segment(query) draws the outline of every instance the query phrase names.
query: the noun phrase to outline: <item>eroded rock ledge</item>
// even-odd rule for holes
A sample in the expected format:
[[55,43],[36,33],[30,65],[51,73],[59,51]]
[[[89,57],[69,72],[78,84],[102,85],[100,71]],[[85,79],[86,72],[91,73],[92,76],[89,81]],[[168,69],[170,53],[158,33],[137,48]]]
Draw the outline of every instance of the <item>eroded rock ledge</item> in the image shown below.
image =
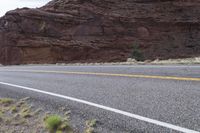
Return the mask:
[[181,58],[199,56],[200,54],[200,3],[196,0],[53,0],[43,7],[36,9],[30,9],[26,8],[9,11],[4,17],[0,18],[0,63],[5,64],[49,63],[70,62],[102,62],[125,61],[131,54],[132,48],[136,43],[139,44],[139,48],[146,59],[156,59]]

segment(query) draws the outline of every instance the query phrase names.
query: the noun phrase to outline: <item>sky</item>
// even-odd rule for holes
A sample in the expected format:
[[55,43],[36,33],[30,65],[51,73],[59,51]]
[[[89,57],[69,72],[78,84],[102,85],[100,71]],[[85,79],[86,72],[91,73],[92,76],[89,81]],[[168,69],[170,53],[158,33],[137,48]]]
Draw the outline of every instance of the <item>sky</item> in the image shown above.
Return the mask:
[[3,16],[7,11],[16,9],[17,8],[27,7],[31,8],[40,7],[44,5],[50,1],[51,0],[0,0],[1,1],[0,8],[0,16]]

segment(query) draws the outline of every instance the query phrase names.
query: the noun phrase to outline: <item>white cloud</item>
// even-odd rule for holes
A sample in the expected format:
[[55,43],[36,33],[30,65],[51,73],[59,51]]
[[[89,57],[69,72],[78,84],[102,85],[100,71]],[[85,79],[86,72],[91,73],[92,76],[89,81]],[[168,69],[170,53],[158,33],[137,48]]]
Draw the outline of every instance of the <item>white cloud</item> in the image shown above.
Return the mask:
[[40,7],[44,5],[51,0],[0,0],[1,1],[0,8],[0,16],[3,16],[7,11],[16,9],[17,8],[27,7],[31,8]]

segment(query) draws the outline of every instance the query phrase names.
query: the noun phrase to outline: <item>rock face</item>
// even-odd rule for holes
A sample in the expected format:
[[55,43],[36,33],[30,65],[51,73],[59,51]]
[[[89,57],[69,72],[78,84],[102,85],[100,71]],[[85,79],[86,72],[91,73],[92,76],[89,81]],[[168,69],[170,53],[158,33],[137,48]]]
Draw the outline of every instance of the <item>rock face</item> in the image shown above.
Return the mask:
[[139,44],[139,48],[146,59],[157,59],[178,58],[198,56],[200,55],[200,2],[197,0],[55,0],[50,2],[42,8],[34,9],[30,9],[26,8],[9,11],[4,17],[0,18],[0,63],[5,64],[47,63],[68,62],[99,62],[124,61],[129,57],[130,57],[133,45]]

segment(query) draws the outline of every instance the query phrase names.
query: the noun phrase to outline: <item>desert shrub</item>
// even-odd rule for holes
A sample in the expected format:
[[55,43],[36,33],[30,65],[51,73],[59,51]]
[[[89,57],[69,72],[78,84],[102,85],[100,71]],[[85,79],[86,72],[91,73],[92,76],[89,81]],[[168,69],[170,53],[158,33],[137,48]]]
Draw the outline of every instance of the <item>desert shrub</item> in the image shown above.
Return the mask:
[[132,48],[131,58],[132,58],[138,61],[144,61],[145,59],[143,54],[140,49],[138,44],[136,43],[135,43]]
[[51,116],[46,116],[44,120],[46,128],[48,129],[50,133],[56,133],[54,132],[58,133],[62,133],[65,132],[69,133],[73,133],[73,129],[71,127],[69,123],[69,119],[67,115],[67,117],[62,119],[60,116],[56,115],[49,115]]
[[94,132],[94,127],[95,127],[97,122],[94,118],[94,120],[90,120],[86,121],[86,131],[85,129],[84,133],[94,133],[95,131]]
[[47,128],[50,132],[52,132],[56,131],[62,122],[62,120],[60,116],[54,115],[50,115],[52,116],[48,116],[45,121],[45,124]]

